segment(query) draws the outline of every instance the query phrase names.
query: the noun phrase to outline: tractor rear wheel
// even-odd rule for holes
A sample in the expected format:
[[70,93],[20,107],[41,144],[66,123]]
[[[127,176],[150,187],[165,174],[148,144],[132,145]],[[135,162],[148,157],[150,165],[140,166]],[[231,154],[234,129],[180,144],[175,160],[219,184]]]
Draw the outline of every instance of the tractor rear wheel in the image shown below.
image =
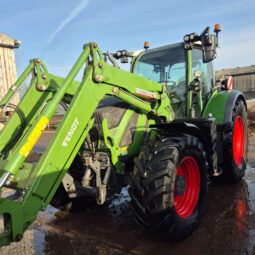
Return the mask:
[[153,232],[163,238],[175,240],[180,240],[185,238],[193,232],[198,225],[203,215],[206,203],[207,183],[207,170],[206,153],[202,145],[196,137],[187,135],[163,138],[156,142],[152,141],[143,147],[139,155],[135,160],[135,166],[134,171],[131,175],[132,183],[129,191],[131,198],[131,206],[137,222],[144,228]]
[[223,143],[223,177],[231,181],[237,182],[241,181],[241,180],[245,173],[247,158],[248,139],[247,122],[247,111],[243,101],[238,99],[233,110],[231,126],[229,131],[225,132]]

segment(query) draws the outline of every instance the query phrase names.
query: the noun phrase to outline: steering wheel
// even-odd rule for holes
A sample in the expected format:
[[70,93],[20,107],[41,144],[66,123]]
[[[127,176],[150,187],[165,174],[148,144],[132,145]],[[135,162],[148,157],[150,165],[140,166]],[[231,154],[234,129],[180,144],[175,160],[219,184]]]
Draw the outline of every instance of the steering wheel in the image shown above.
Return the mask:
[[[177,95],[176,90],[179,85],[177,87],[177,83],[175,81],[171,81],[167,80],[169,81],[163,81],[161,82],[166,82],[166,88],[168,96],[170,97],[171,103],[177,104],[181,105],[182,103],[182,101],[179,95]],[[171,85],[168,84],[170,83]]]

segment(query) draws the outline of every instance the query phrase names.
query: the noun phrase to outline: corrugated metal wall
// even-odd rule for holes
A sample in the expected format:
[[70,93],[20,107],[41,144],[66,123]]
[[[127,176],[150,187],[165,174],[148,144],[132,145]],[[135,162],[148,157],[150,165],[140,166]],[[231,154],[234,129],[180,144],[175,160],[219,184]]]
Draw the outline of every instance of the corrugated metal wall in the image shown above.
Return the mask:
[[243,92],[247,100],[248,99],[255,98],[255,74],[246,74],[242,75],[233,75],[233,88],[236,89],[237,89]]
[[[14,52],[14,48],[10,48],[15,45],[15,40],[1,33],[0,32],[0,99],[4,98],[3,97],[7,92],[9,88],[13,85],[17,78],[16,67]],[[17,94],[11,103],[17,104],[19,100],[19,96]],[[1,46],[2,45],[6,45],[6,48],[5,46]],[[11,47],[7,47],[8,45]]]
[[233,89],[236,89],[242,91],[246,98],[247,99],[254,99],[255,97],[255,66],[249,66],[247,67],[240,67],[229,69],[227,69],[216,71],[216,78],[218,78],[222,76],[223,75],[231,75],[233,78]]

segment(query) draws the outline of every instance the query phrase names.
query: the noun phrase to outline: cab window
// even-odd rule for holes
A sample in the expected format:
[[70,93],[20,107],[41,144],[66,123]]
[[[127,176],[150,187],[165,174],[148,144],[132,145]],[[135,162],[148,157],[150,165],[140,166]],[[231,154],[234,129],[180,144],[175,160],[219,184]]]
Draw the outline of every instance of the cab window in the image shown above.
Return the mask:
[[171,104],[177,118],[185,116],[186,106],[186,54],[182,43],[178,43],[174,44],[149,50],[139,57],[134,67],[134,73],[150,80],[160,83],[164,83],[166,86],[168,94],[171,100]]
[[202,74],[200,78],[202,92],[202,96],[203,104],[205,103],[211,90],[215,83],[215,79],[214,75],[213,64],[212,62],[204,63],[203,62],[202,51],[199,49],[194,48],[192,51],[192,72],[193,76],[192,79],[196,78],[194,76],[195,71],[199,70],[203,73]]

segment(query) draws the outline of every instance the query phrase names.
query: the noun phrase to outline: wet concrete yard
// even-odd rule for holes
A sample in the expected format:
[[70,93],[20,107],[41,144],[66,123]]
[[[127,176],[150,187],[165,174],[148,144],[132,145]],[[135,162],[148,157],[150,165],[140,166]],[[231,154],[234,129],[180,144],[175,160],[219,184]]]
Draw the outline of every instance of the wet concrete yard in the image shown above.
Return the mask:
[[140,229],[133,220],[132,214],[129,208],[129,198],[126,190],[123,190],[122,194],[109,201],[103,206],[99,206],[92,204],[75,213],[61,212],[49,206],[45,212],[40,212],[36,221],[25,234],[22,241],[0,249],[0,254],[93,254],[97,255],[138,254],[187,254],[191,255],[204,254],[255,254],[255,136],[250,137],[249,154],[249,163],[244,180],[238,184],[212,184],[209,188],[207,210],[203,219],[198,229],[188,238],[181,242],[169,243],[159,240]]

